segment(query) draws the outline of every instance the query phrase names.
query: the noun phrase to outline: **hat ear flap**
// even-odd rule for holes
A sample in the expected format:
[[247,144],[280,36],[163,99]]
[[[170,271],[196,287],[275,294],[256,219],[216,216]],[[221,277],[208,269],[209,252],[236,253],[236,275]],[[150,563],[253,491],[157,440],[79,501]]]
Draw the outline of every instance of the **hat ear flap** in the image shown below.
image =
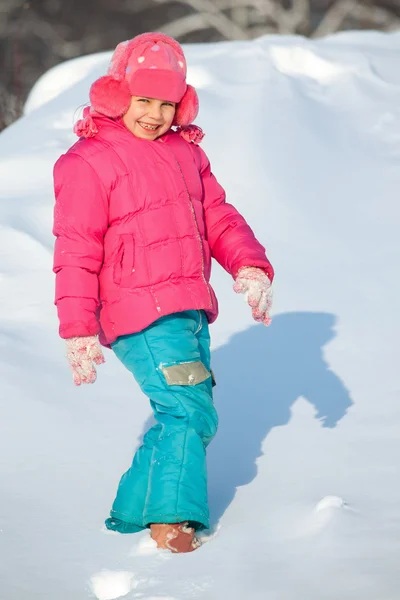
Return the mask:
[[96,80],[92,85],[90,89],[89,96],[91,104],[94,110],[108,117],[113,118],[121,117],[127,112],[131,100],[131,96],[128,84],[125,80],[118,80],[108,74]]
[[199,107],[199,101],[197,93],[194,87],[190,85],[188,85],[185,93],[177,107],[173,124],[175,125],[184,127],[192,123],[195,119],[198,113]]

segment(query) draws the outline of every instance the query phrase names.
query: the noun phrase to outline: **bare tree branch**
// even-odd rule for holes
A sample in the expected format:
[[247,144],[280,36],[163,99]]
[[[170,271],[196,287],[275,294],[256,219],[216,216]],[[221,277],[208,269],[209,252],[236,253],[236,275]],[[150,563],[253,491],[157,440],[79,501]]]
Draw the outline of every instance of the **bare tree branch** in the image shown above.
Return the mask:
[[[32,12],[29,19],[22,22],[16,21],[8,25],[5,35],[6,39],[11,38],[22,39],[30,35],[38,38],[42,40],[58,54],[62,58],[67,59],[75,57],[80,55],[82,50],[83,42],[79,41],[67,42],[61,34],[49,23],[41,19]],[[97,45],[97,37],[93,36],[87,36],[84,40],[85,47],[90,49],[90,45],[94,50]],[[1,31],[0,38],[3,37]]]
[[[272,19],[276,24],[280,21],[283,15],[286,11],[281,5],[280,3],[273,0],[235,0],[235,7],[246,7],[250,6],[256,9],[260,14],[262,16]],[[232,0],[218,0],[218,6],[220,10],[224,10],[228,9],[232,7]]]
[[[296,0],[293,4],[292,8],[286,9],[280,4],[279,0],[218,0],[213,7],[215,10],[219,9],[221,11],[234,8],[239,9],[251,7],[257,10],[261,16],[271,20],[275,23],[277,32],[282,34],[289,33],[295,33],[300,27],[309,22],[310,16],[310,0]],[[180,0],[184,4],[195,4],[190,0]],[[266,24],[266,32],[270,31],[270,27]],[[237,37],[233,38],[231,34],[230,39],[238,39]],[[167,0],[160,0],[165,2]]]
[[310,21],[310,0],[297,0],[293,2],[293,7],[286,11],[286,15],[287,23],[288,33],[294,33]]
[[[205,18],[203,13],[194,13],[164,24],[159,27],[160,31],[175,38],[180,38],[194,32],[209,28],[210,24],[209,20]],[[233,39],[230,35],[228,39]]]
[[[126,0],[123,2],[119,1],[113,3],[113,9],[124,14],[135,14],[139,13],[144,10],[149,8],[149,0]],[[106,11],[110,4],[110,0],[99,0],[104,6],[104,10]]]
[[400,19],[392,12],[387,9],[376,6],[367,6],[356,0],[341,0],[337,2],[328,10],[320,24],[312,33],[313,38],[325,36],[338,31],[346,18],[353,17],[356,21],[368,21],[377,28],[396,29],[400,28]]
[[[197,11],[207,22],[209,26],[213,27],[223,35],[226,39],[237,40],[239,39],[244,40],[249,38],[248,33],[225,15],[209,0],[177,0],[182,4],[189,6]],[[156,3],[161,4],[169,3],[169,0],[155,0]]]
[[26,2],[26,0],[1,0],[0,9],[0,14],[5,13],[3,14],[8,14],[12,11],[22,7]]
[[21,102],[16,95],[12,93],[7,89],[6,90],[4,86],[0,86],[0,131],[6,127],[10,125],[17,119],[21,112]]
[[398,29],[400,26],[400,18],[387,9],[376,6],[367,6],[363,5],[358,1],[351,11],[351,16],[355,18],[358,21],[368,21],[374,24],[378,28],[383,28]]
[[6,32],[7,26],[10,18],[10,14],[17,10],[22,8],[25,4],[25,0],[1,0],[0,5],[0,32]]
[[319,25],[312,33],[312,38],[322,37],[331,33],[338,31],[343,21],[350,13],[357,3],[357,0],[340,0],[335,2],[327,12]]
[[241,6],[236,2],[231,9],[231,14],[233,22],[240,26],[242,29],[247,30],[249,25],[249,8],[245,6]]

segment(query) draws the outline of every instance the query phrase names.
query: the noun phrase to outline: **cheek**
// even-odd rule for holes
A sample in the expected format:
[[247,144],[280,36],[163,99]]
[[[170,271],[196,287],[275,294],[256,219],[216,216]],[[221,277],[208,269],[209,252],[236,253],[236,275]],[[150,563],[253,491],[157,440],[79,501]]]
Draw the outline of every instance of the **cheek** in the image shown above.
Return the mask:
[[145,112],[144,107],[136,104],[132,106],[131,106],[127,113],[126,114],[127,118],[132,122],[138,120],[144,113]]
[[166,122],[170,125],[171,125],[174,119],[176,110],[169,112],[166,118]]
[[131,120],[134,121],[140,120],[141,116],[142,117],[144,113],[143,109],[142,111],[138,110],[136,110],[132,112],[131,116]]

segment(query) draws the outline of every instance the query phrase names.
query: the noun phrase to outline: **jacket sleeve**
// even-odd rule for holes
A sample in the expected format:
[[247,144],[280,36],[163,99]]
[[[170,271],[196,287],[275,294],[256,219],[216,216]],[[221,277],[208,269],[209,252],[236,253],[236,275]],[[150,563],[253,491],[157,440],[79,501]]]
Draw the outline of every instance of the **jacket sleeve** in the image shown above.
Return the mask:
[[56,163],[54,169],[55,204],[53,233],[56,237],[54,252],[54,261],[53,270],[56,275],[55,302],[60,323],[59,332],[62,338],[93,335],[98,334],[100,329],[96,313],[99,306],[99,293],[98,276],[103,262],[104,246],[104,235],[108,226],[108,200],[106,191],[92,167],[78,154],[66,153]]
[[209,161],[203,150],[197,146],[201,156],[201,164],[200,173],[202,178],[204,194],[204,205],[206,228],[206,233],[212,256],[216,259],[223,268],[235,278],[240,268],[246,266],[261,267],[272,282],[274,275],[273,267],[266,256],[265,249],[257,240],[252,230],[242,215],[230,204],[226,202],[225,192],[212,173]]

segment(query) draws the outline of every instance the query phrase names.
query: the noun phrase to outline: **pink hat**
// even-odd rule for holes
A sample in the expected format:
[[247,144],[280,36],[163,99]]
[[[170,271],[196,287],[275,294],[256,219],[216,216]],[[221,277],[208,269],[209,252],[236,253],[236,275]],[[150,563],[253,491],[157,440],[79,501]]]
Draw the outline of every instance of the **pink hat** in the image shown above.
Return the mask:
[[190,124],[197,117],[199,103],[197,94],[194,88],[186,83],[187,66],[183,50],[177,41],[162,33],[145,33],[135,37],[131,40],[120,43],[115,50],[110,63],[107,74],[94,82],[91,87],[89,96],[93,110],[112,118],[121,117],[128,111],[132,95],[167,100],[177,103],[177,107],[173,124],[184,127]]

